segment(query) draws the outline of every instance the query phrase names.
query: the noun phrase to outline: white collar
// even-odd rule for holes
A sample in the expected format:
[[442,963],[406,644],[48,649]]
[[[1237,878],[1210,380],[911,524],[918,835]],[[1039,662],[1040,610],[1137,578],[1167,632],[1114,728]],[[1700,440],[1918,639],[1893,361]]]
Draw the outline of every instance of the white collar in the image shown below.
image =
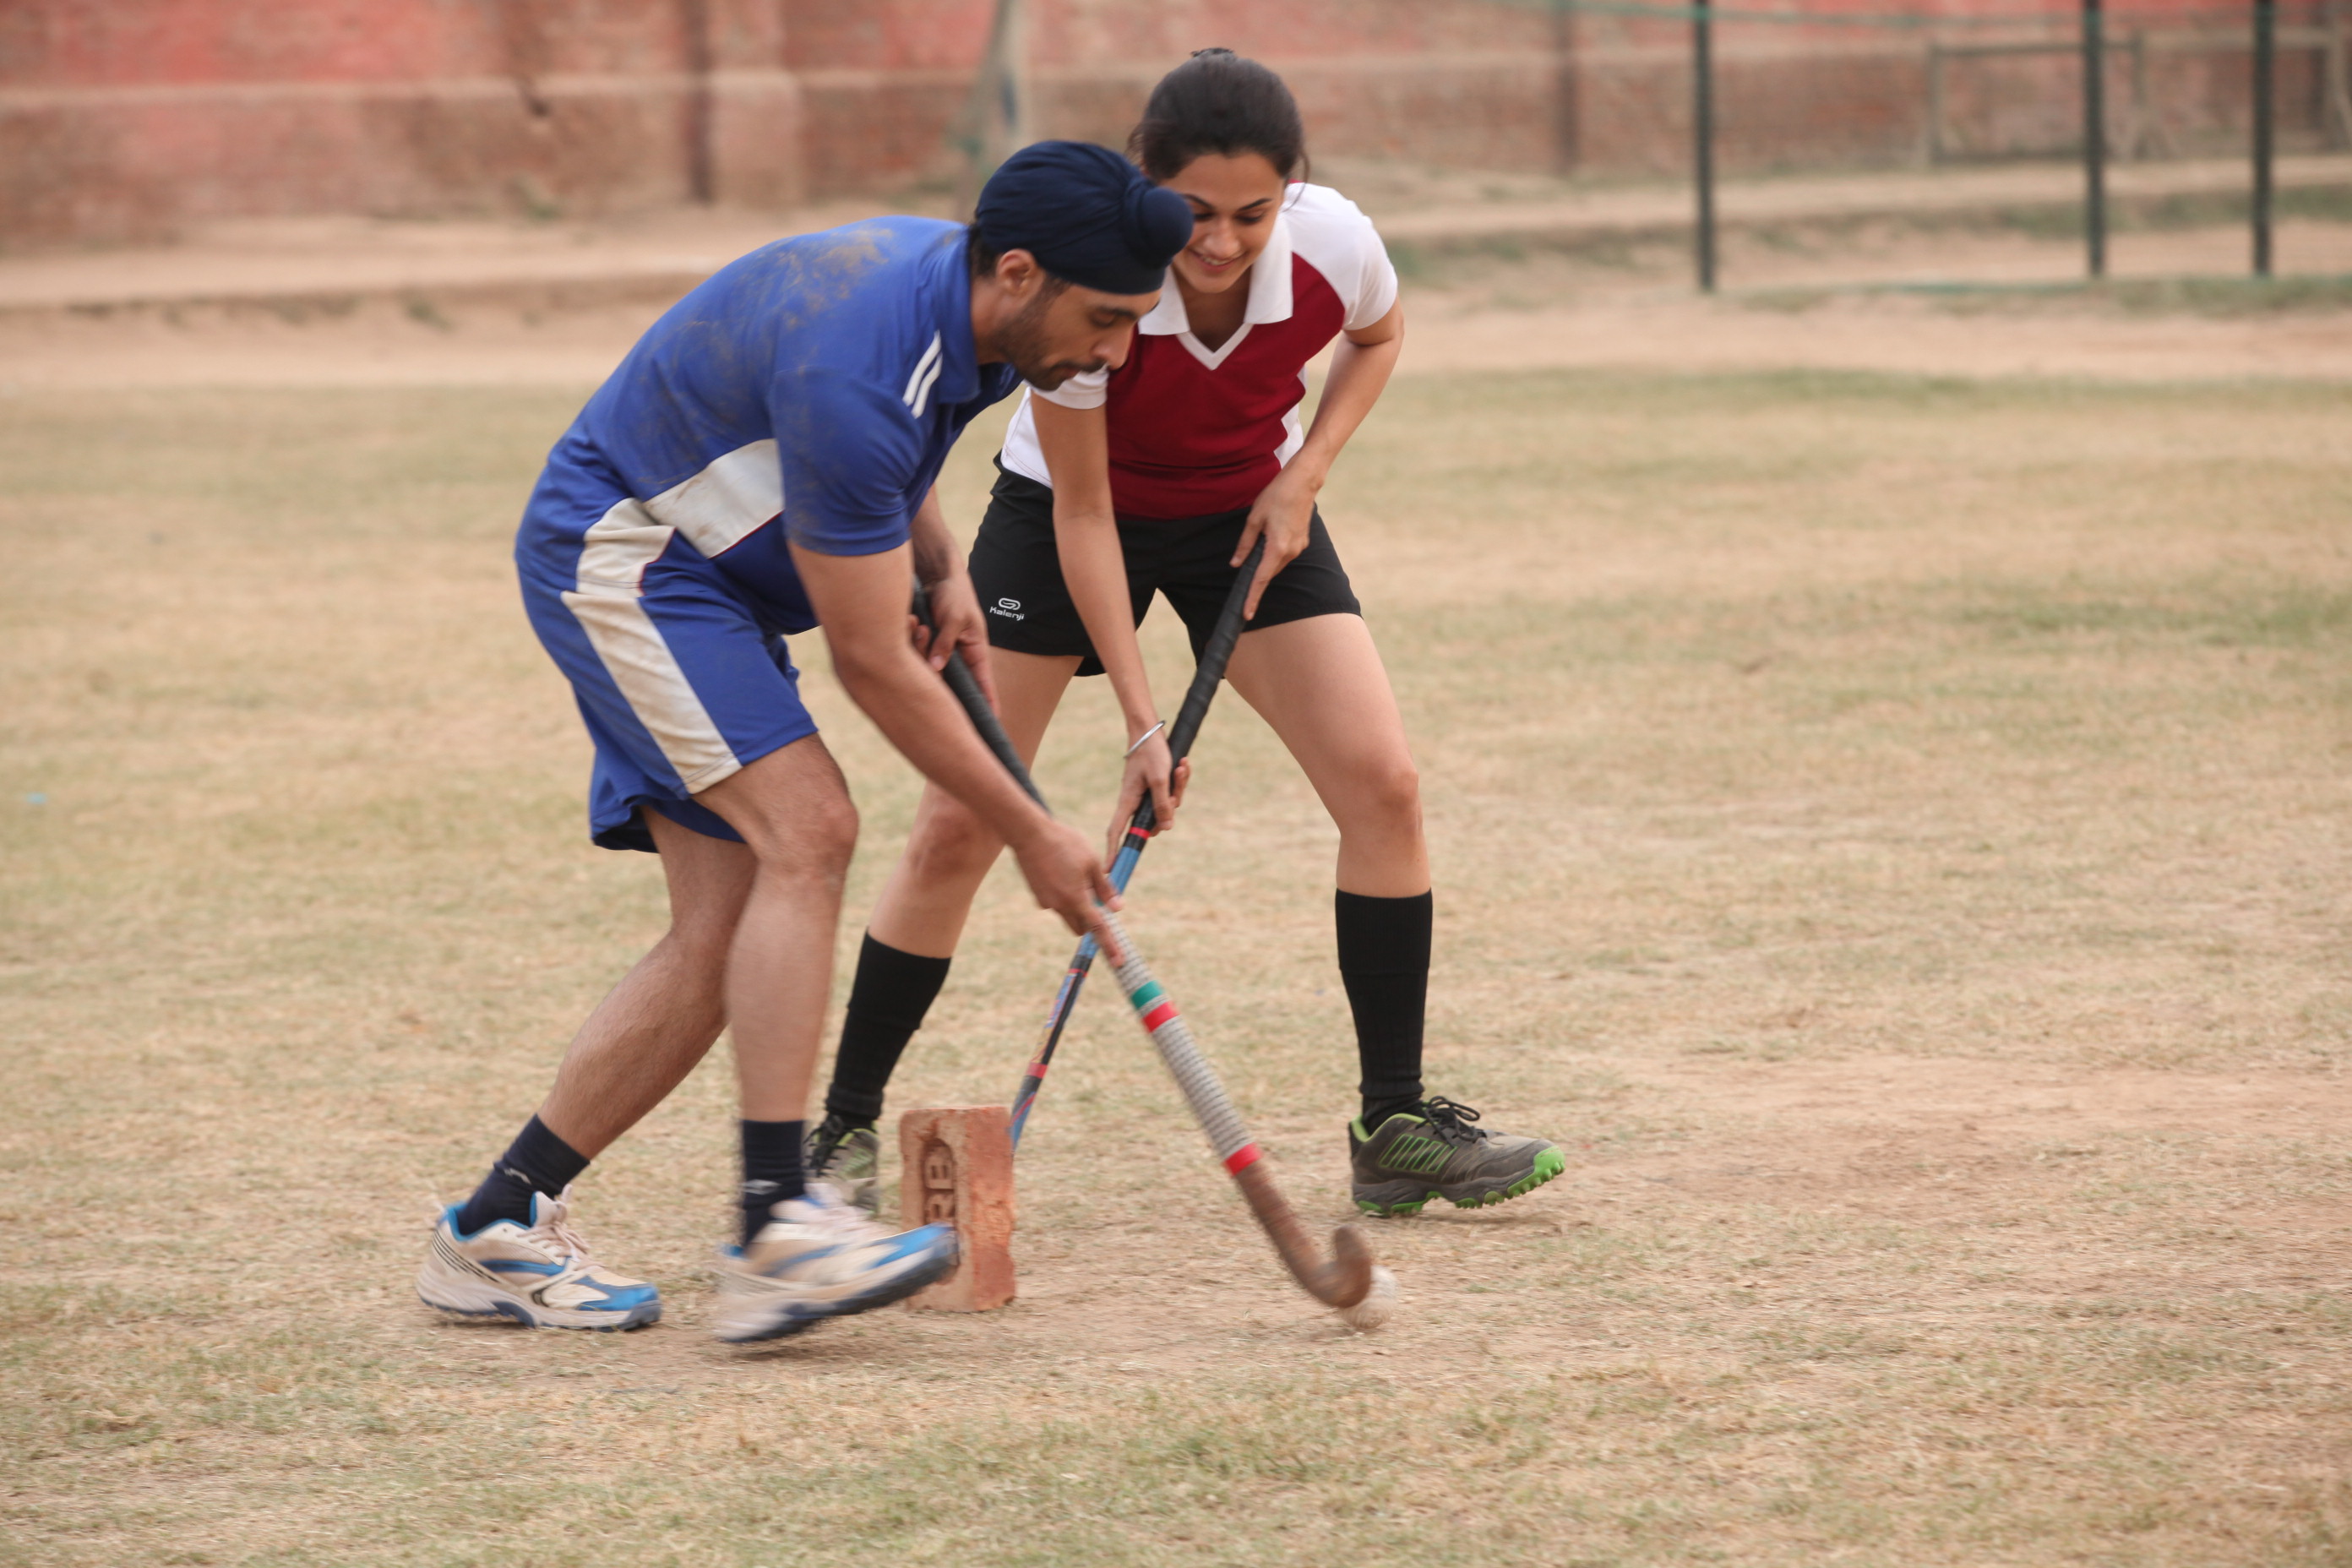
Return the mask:
[[[1293,250],[1288,227],[1286,198],[1283,209],[1277,209],[1271,237],[1251,268],[1243,327],[1288,320],[1293,313],[1292,263]],[[1139,333],[1153,335],[1190,335],[1189,321],[1172,269],[1154,308],[1138,321]]]

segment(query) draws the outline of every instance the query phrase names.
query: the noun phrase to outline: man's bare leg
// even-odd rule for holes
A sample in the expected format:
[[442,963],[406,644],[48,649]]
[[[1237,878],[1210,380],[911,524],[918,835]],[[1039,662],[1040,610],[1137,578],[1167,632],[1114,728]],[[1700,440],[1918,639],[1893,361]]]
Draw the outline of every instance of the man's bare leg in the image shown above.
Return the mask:
[[747,846],[696,833],[647,808],[643,814],[659,852],[668,888],[672,925],[663,937],[597,1006],[572,1041],[539,1115],[543,1123],[582,1155],[592,1159],[661,1102],[708,1053],[726,1021],[724,980],[737,921],[753,881],[754,859]]
[[[725,817],[732,811],[755,827],[738,844],[696,833],[649,809],[645,815],[669,883],[671,929],[596,1007],[572,1040],[541,1110],[458,1214],[458,1228],[467,1233],[498,1217],[527,1222],[533,1191],[556,1195],[598,1154],[663,1100],[706,1055],[730,1015],[730,974],[740,972],[753,985],[737,1005],[755,1038],[750,1059],[766,1063],[777,1055],[760,1037],[780,1021],[787,1037],[803,1037],[798,1091],[803,1100],[830,976],[832,941],[856,819],[840,774],[820,741],[812,736],[754,762],[704,796]],[[747,942],[740,928],[763,886],[783,921],[771,915],[758,937]],[[798,1120],[798,1110],[766,1115],[781,1097],[771,1094],[746,1119]],[[761,987],[800,1001],[779,1005]],[[738,1028],[739,1069],[747,1058]]]
[[829,994],[844,881],[855,844],[858,819],[842,774],[820,739],[813,735],[759,759],[697,797],[743,836],[755,867],[735,925],[726,970],[725,1009],[731,1026],[745,1121],[793,1121],[803,1120]]
[[722,1026],[725,968],[738,917],[753,881],[753,855],[746,846],[699,835],[650,811],[646,818],[661,855],[671,901],[671,929],[592,1013],[569,1047],[547,1100],[472,1196],[441,1220],[416,1286],[426,1303],[465,1316],[514,1318],[533,1325],[588,1329],[632,1328],[659,1321],[662,1307],[656,1288],[597,1264],[569,1224],[562,1194],[594,1156],[662,1100],[707,1053]]
[[721,1253],[710,1326],[723,1342],[755,1342],[793,1334],[824,1319],[901,1300],[954,1267],[958,1249],[952,1227],[933,1225],[898,1236],[866,1221],[824,1186],[809,1187],[803,1163],[805,1107],[827,1001],[842,893],[858,823],[845,784],[823,743],[811,737],[755,762],[697,798],[726,818],[749,845],[756,869],[736,925],[726,970],[725,993],[741,1090],[741,1245]]
[[[417,1285],[428,1303],[457,1313],[510,1317],[546,1326],[622,1329],[657,1321],[661,1307],[654,1287],[607,1270],[588,1258],[556,1198],[598,1152],[665,1098],[707,1052],[724,1021],[732,1023],[742,1089],[747,1241],[773,1217],[794,1210],[798,1222],[730,1266],[740,1279],[721,1323],[724,1337],[757,1340],[914,1289],[953,1264],[952,1237],[932,1237],[912,1247],[887,1247],[887,1236],[845,1233],[822,1205],[799,1204],[802,1116],[827,996],[842,889],[857,826],[844,780],[823,744],[812,736],[755,761],[698,798],[743,835],[740,845],[709,837],[650,815],[672,897],[672,929],[600,1005],[572,1043],[548,1100],[469,1202],[443,1218]],[[818,1261],[866,1246],[861,1274],[836,1289],[790,1275],[794,1247]]]

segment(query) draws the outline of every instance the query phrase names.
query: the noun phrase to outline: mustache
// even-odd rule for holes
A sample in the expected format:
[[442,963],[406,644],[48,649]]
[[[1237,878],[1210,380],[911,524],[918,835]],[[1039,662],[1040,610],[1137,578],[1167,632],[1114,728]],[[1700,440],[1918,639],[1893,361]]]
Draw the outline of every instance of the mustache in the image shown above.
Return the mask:
[[1049,390],[1058,388],[1076,375],[1108,369],[1108,361],[1097,359],[1088,362],[1057,361],[1034,369],[1015,363],[1015,368],[1024,380]]

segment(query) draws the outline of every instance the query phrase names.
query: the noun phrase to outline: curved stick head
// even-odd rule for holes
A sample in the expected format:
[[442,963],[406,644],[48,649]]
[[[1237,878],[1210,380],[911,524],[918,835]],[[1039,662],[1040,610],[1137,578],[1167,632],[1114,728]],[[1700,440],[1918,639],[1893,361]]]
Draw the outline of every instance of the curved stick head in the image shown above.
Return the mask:
[[1351,1223],[1336,1226],[1332,1238],[1333,1260],[1320,1267],[1309,1291],[1326,1305],[1339,1309],[1351,1308],[1363,1300],[1372,1285],[1375,1258],[1361,1231]]
[[1333,1234],[1333,1258],[1328,1261],[1319,1257],[1308,1233],[1276,1186],[1263,1161],[1252,1161],[1231,1173],[1294,1279],[1320,1303],[1343,1310],[1360,1302],[1372,1286],[1374,1258],[1360,1231],[1354,1225],[1341,1224]]

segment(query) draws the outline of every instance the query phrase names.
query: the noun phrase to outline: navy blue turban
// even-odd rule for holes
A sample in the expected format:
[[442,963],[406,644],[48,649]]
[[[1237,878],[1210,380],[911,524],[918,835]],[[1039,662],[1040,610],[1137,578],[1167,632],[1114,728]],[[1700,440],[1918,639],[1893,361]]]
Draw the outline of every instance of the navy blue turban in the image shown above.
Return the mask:
[[1188,243],[1194,225],[1190,206],[1180,195],[1150,184],[1121,156],[1099,145],[1057,140],[1035,143],[1017,152],[996,170],[980,195],[974,222],[983,242],[994,251],[1026,250],[1052,275],[1086,288],[1124,296],[1159,290],[1170,260]]

